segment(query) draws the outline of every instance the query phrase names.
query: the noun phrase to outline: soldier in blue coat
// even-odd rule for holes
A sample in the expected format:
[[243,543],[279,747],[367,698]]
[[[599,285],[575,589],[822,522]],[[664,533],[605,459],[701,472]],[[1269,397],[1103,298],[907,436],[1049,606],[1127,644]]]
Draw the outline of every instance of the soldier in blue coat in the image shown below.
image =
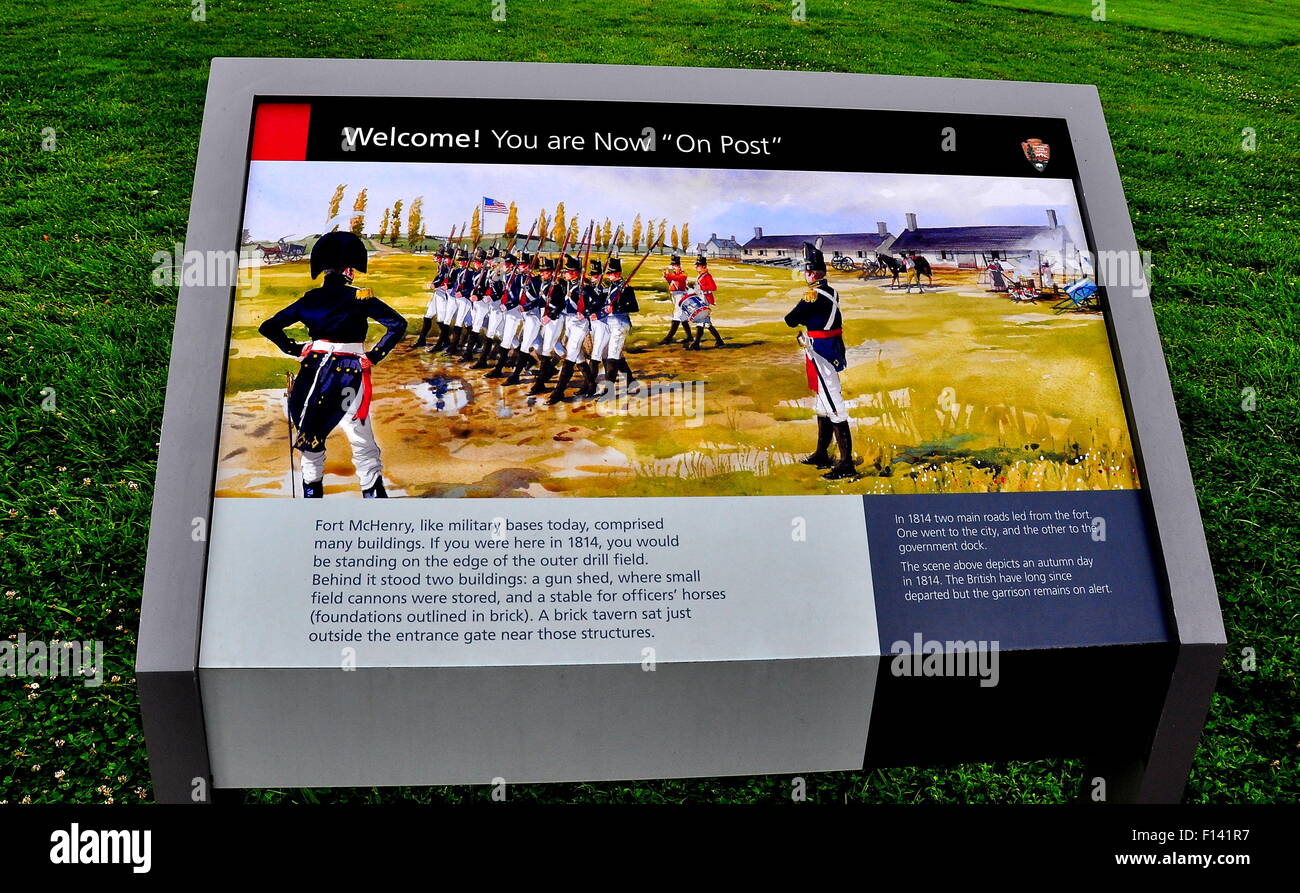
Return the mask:
[[[804,243],[804,275],[809,287],[802,299],[785,317],[786,324],[793,328],[802,326],[805,331],[798,336],[805,350],[805,369],[809,386],[816,394],[814,406],[818,424],[817,449],[801,462],[820,468],[831,469],[823,477],[829,480],[858,478],[853,456],[848,411],[841,392],[840,374],[847,366],[838,293],[826,279],[827,268],[819,245]],[[840,455],[837,463],[832,460],[827,450],[833,435]]]
[[[351,232],[330,232],[316,241],[309,261],[313,280],[324,271],[324,283],[262,323],[258,330],[286,354],[301,358],[301,365],[288,399],[289,418],[298,432],[293,445],[301,454],[304,497],[322,498],[326,439],[335,427],[342,427],[350,444],[356,471],[365,498],[385,498],[380,450],[376,442],[370,413],[371,367],[384,359],[405,335],[407,320],[368,290],[351,286],[355,271],[367,270],[367,252],[363,242]],[[364,343],[372,318],[387,329],[372,349],[366,351]],[[292,341],[284,330],[297,323],[306,326],[310,339],[306,344]]]

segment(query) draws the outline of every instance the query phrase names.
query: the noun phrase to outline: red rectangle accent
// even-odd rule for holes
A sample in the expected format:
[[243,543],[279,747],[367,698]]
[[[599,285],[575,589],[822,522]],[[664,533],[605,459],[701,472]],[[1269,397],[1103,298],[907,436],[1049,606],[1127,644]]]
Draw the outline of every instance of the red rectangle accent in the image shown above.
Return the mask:
[[252,146],[251,160],[305,160],[311,107],[308,103],[259,103],[257,107]]

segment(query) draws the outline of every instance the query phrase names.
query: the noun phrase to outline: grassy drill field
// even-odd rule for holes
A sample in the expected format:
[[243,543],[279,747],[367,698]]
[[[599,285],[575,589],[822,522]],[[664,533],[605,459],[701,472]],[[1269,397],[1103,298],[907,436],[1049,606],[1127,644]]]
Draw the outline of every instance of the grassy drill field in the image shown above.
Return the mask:
[[[857,493],[977,492],[1127,488],[1136,485],[1127,426],[1100,313],[1055,314],[1048,299],[1029,306],[988,292],[971,271],[942,271],[924,295],[887,288],[888,280],[832,273],[844,314],[849,367],[842,378],[864,476],[857,481],[829,483],[797,461],[815,442],[815,424],[800,351],[782,318],[805,290],[790,270],[716,261],[711,266],[722,297],[716,313],[726,344],[693,351],[658,344],[669,324],[670,302],[657,258],[637,284],[643,312],[636,314],[627,354],[644,387],[638,394],[548,406],[543,398],[526,396],[530,378],[506,388],[464,362],[409,349],[413,336],[376,370],[373,410],[389,481],[407,496],[802,495]],[[256,326],[303,291],[306,264],[285,263],[243,271],[257,293],[236,301],[217,494],[225,496],[288,496],[286,430],[283,420],[284,374],[298,367],[258,333]],[[421,288],[431,273],[431,258],[394,251],[374,258],[363,281],[418,328],[428,296]],[[329,440],[326,491],[359,495],[344,433],[339,429]],[[306,330],[292,329],[291,337],[306,341]]]
[[[507,22],[493,22],[488,4],[315,4],[300,0],[209,3],[205,22],[192,21],[189,4],[89,0],[74,5],[3,4],[0,27],[13,50],[0,59],[0,384],[0,635],[105,641],[109,663],[103,687],[89,689],[65,679],[0,678],[0,802],[122,802],[151,798],[132,671],[141,581],[176,290],[151,283],[155,254],[183,241],[209,59],[241,55],[477,59],[773,68],[1097,83],[1140,245],[1154,256],[1152,297],[1188,447],[1227,625],[1229,652],[1185,796],[1194,803],[1293,801],[1300,790],[1296,621],[1300,452],[1295,432],[1300,418],[1300,317],[1300,128],[1294,110],[1300,66],[1296,2],[1113,3],[1109,22],[1092,21],[1088,2],[1075,4],[942,2],[870,5],[810,0],[806,22],[791,22],[788,3],[732,0],[635,0],[610,6],[563,0],[511,0]],[[821,802],[1059,802],[1074,794],[1083,768],[1078,761],[1056,760],[811,775],[808,799]],[[776,802],[789,797],[787,777],[511,787],[511,799],[544,802]],[[487,800],[484,788],[423,788],[374,791],[267,791],[238,795],[251,802],[459,802]],[[1253,648],[1257,664],[1244,670],[1240,652]]]

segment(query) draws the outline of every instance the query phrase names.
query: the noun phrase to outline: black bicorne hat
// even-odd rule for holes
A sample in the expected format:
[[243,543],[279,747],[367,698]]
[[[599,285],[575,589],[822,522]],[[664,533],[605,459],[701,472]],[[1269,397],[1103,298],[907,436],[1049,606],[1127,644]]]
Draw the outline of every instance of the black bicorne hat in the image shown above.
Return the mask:
[[806,272],[811,271],[825,274],[827,270],[825,263],[824,256],[820,248],[821,239],[818,239],[816,245],[805,242],[803,246],[803,270]]
[[555,263],[553,259],[549,257],[541,257],[538,262],[538,269],[542,272],[553,272],[555,269]]
[[535,256],[526,251],[522,251],[519,259],[517,262],[525,265],[529,265],[533,263],[535,259]]
[[622,270],[621,263],[621,259],[618,257],[611,257],[608,262],[606,271],[611,273],[616,272],[621,274]]
[[310,266],[311,277],[315,279],[322,271],[333,270],[353,269],[363,272],[367,270],[368,257],[365,245],[357,235],[349,231],[335,231],[322,235],[315,243],[311,251]]
[[568,254],[564,254],[564,272],[581,272],[581,262],[576,258]]
[[507,251],[502,256],[503,262],[507,264],[515,264],[519,261],[513,254]]
[[597,259],[591,259],[589,262],[589,270],[588,274],[591,276],[600,276],[603,272],[603,265],[601,261]]

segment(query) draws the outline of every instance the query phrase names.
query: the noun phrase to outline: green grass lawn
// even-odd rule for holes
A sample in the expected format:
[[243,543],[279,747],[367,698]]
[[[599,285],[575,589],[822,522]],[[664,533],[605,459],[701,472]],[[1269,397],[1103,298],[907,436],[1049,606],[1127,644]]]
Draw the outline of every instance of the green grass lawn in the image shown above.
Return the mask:
[[[1193,468],[1228,629],[1229,653],[1186,795],[1195,803],[1294,800],[1300,788],[1296,666],[1298,455],[1300,341],[1300,126],[1294,113],[1300,69],[1295,2],[1182,3],[1113,0],[1105,23],[1092,22],[1088,0],[997,5],[939,2],[859,5],[837,0],[808,0],[806,23],[791,22],[788,3],[720,0],[632,0],[620,4],[510,0],[506,23],[491,21],[489,3],[318,4],[297,0],[211,0],[204,22],[191,21],[189,3],[89,0],[74,5],[3,4],[0,19],[8,48],[0,66],[0,635],[106,641],[110,674],[99,689],[57,679],[0,679],[0,801],[124,803],[151,797],[131,666],[176,291],[151,285],[152,255],[183,241],[209,58],[247,55],[475,59],[775,68],[1079,82],[1099,85],[1140,245],[1154,254],[1153,298]],[[1075,761],[1050,761],[815,775],[809,779],[809,799],[824,802],[1055,802],[1073,794],[1082,768]],[[777,801],[789,796],[788,779],[764,778],[515,787],[512,799],[557,802]],[[258,802],[461,801],[487,799],[484,787],[367,791],[271,791],[242,795]],[[1241,649],[1255,649],[1257,668],[1241,669]],[[56,151],[41,151],[45,128],[54,130]],[[1244,128],[1255,133],[1256,151],[1242,150]],[[1242,409],[1247,387],[1255,394],[1254,410]]]

